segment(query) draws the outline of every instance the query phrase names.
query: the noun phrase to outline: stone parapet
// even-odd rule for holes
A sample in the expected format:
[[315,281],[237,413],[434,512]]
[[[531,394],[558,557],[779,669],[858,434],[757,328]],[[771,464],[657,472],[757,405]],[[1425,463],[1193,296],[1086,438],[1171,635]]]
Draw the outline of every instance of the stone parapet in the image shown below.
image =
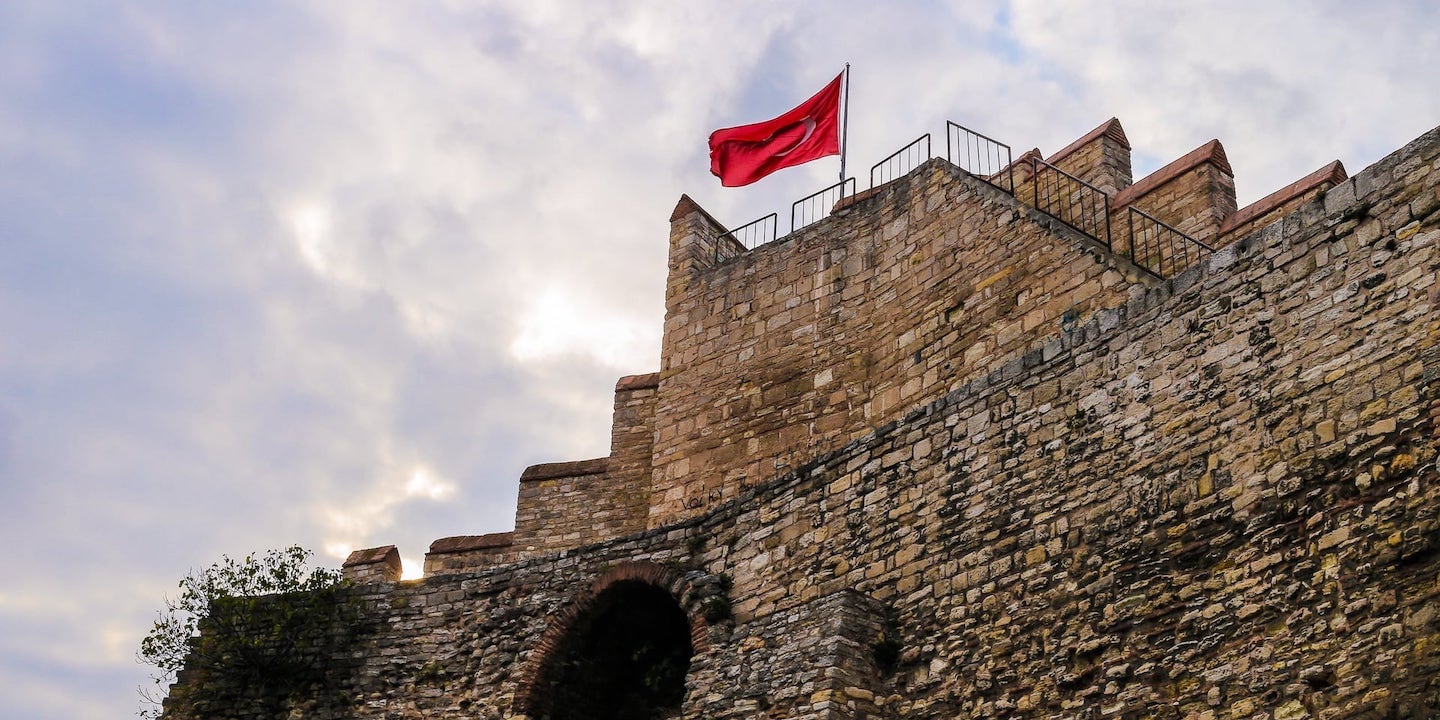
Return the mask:
[[375,548],[356,550],[350,553],[342,566],[342,573],[346,580],[357,584],[383,582],[395,582],[399,580],[403,571],[401,558],[394,544]]
[[[617,606],[605,603],[638,584],[682,615],[691,639],[679,704],[653,716],[714,720],[789,718],[948,720],[952,718],[1426,718],[1440,716],[1440,515],[1440,315],[1440,132],[1439,128],[1162,284],[1133,285],[1123,301],[1092,313],[1028,351],[1001,358],[833,447],[821,449],[695,513],[634,534],[409,583],[359,585],[351,590],[363,615],[347,644],[311,661],[320,679],[280,698],[256,683],[201,687],[218,669],[188,668],[167,718],[381,717],[535,717],[545,712],[534,687],[560,646],[579,649]],[[854,208],[883,218],[863,232],[879,236],[901,218],[921,232],[908,202],[967,204],[969,188],[902,183]],[[732,306],[732,285],[684,306],[688,327]],[[871,261],[902,287],[914,248],[900,243],[873,251],[900,257],[898,266]],[[1004,233],[993,212],[1011,206],[980,201],[980,217]],[[459,540],[434,548],[441,554],[468,552],[479,541]],[[975,274],[994,287],[1010,276],[986,267]],[[723,402],[695,406],[725,421]],[[906,304],[900,288],[872,302]],[[767,267],[735,262],[735,277]],[[886,310],[865,306],[881,324]]]
[[[838,446],[1011,357],[1025,353],[1045,337],[1062,333],[1099,309],[1124,303],[1131,285],[1151,278],[1006,194],[940,160],[931,160],[910,174],[855,199],[843,212],[706,271],[672,261],[655,426],[649,526],[664,524],[732,498],[747,486],[782,473],[824,448]],[[672,227],[672,237],[698,237],[692,228],[709,216],[684,197]]]
[[516,560],[520,556],[515,547],[515,532],[503,532],[482,535],[456,536],[438,539],[432,543],[425,557],[424,570],[426,576],[460,572],[472,572],[482,568]]
[[1111,197],[1110,201],[1112,217],[1122,216],[1126,207],[1134,206],[1201,243],[1211,244],[1219,233],[1222,222],[1236,210],[1234,176],[1222,145],[1218,140],[1211,140]]
[[1219,230],[1215,245],[1224,246],[1289,214],[1303,205],[1323,195],[1325,191],[1344,181],[1348,177],[1342,164],[1336,160],[1226,217]]
[[1111,118],[1047,159],[1048,163],[1098,188],[1111,197],[1132,184],[1131,146],[1118,119]]
[[598,520],[608,538],[645,529],[650,501],[650,483],[653,465],[656,405],[659,395],[660,373],[650,373],[621,378],[616,384],[611,429],[611,440],[606,482],[609,494],[592,505],[588,512],[592,513],[599,508],[607,508],[608,514]]

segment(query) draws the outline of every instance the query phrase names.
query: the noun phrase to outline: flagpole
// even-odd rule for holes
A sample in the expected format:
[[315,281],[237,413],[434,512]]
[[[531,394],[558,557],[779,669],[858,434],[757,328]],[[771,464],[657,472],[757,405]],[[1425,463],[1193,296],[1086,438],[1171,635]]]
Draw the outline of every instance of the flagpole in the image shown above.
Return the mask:
[[840,183],[840,199],[844,200],[846,153],[848,149],[848,114],[849,92],[849,79],[850,63],[846,62],[844,72],[845,77],[842,130],[839,179]]

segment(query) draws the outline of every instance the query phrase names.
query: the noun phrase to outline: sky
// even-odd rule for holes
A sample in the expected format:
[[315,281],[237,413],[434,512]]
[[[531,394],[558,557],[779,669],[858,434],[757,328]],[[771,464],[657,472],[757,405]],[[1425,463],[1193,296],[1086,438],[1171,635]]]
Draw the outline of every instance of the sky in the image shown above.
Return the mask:
[[1052,152],[1114,116],[1132,141],[1136,179],[1216,137],[1226,146],[1242,206],[1338,158],[1353,175],[1440,122],[1440,11],[1430,2],[1044,2],[1037,0],[829,2],[250,0],[244,2],[3,0],[0,4],[0,547],[0,720],[97,719],[134,715],[148,670],[134,659],[139,641],[182,576],[227,556],[300,543],[334,568],[351,549],[396,544],[412,575],[435,538],[510,530],[519,475],[527,465],[605,456],[615,380],[658,369],[669,213],[683,192],[732,227],[778,211],[785,232],[790,203],[837,180],[835,157],[783,171],[746,188],[723,188],[709,173],[706,138],[714,129],[768,119],[803,101],[851,63],[848,169],[866,188],[870,166],[927,131],[942,155],[946,120],[1025,149]]

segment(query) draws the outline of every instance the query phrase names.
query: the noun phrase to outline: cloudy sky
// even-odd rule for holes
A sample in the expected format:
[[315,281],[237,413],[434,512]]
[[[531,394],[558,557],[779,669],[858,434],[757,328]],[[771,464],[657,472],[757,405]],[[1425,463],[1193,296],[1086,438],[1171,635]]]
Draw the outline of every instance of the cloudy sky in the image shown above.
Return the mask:
[[776,210],[835,180],[835,158],[782,172],[747,188],[723,189],[709,173],[705,140],[712,129],[770,118],[810,95],[852,62],[850,168],[866,186],[869,166],[926,131],[942,153],[946,119],[1025,148],[1053,151],[1115,115],[1134,144],[1137,177],[1217,136],[1227,147],[1242,205],[1338,158],[1354,173],[1440,122],[1440,12],[1432,3],[1327,2],[750,2],[266,0],[227,3],[7,0],[0,2],[0,545],[0,718],[100,720],[133,714],[146,673],[133,652],[165,597],[185,573],[228,555],[301,543],[335,566],[349,549],[395,543],[413,568],[434,538],[510,529],[518,475],[529,464],[604,456],[614,380],[657,369],[668,215],[682,191],[733,226]]

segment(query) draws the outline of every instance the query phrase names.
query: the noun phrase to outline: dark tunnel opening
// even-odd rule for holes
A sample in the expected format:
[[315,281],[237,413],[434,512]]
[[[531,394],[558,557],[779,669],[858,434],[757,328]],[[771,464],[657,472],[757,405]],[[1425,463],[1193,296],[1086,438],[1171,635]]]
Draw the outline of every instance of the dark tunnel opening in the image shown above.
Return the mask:
[[676,600],[668,592],[643,582],[624,581],[607,588],[596,599],[593,607],[578,619],[557,649],[548,712],[541,712],[542,720],[657,720],[678,716],[685,696],[685,679],[692,655],[689,622]]

